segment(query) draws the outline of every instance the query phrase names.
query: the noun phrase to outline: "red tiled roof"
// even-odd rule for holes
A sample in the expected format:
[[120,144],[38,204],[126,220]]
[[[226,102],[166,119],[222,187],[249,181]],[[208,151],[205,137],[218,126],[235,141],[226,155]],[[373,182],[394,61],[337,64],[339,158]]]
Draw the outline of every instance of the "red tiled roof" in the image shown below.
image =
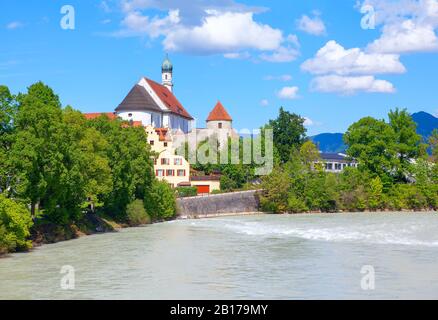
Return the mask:
[[87,120],[90,120],[98,118],[104,115],[106,115],[109,119],[114,120],[118,118],[118,116],[116,114],[112,113],[85,113],[84,115]]
[[166,128],[156,128],[155,130],[158,135],[159,135],[159,139],[161,142],[165,141],[169,141],[168,136],[167,138],[168,129]]
[[152,80],[145,78],[145,79],[157,95],[167,108],[169,108],[171,112],[178,115],[188,119],[193,120],[192,116],[186,111],[182,105],[173,94],[173,93],[169,91],[166,87]]
[[209,115],[207,119],[207,121],[232,121],[232,119],[231,117],[223,106],[219,100],[218,102],[214,108]]

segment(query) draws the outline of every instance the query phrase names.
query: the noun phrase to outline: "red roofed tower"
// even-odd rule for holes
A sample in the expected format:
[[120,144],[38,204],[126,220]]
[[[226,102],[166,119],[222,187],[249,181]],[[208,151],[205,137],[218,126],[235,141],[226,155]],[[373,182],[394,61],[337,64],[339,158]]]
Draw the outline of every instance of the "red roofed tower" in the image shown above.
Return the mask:
[[218,101],[218,102],[214,108],[210,113],[207,119],[207,129],[214,129],[212,130],[220,129],[224,129],[231,130],[232,128],[232,121],[233,121],[231,117],[220,101]]

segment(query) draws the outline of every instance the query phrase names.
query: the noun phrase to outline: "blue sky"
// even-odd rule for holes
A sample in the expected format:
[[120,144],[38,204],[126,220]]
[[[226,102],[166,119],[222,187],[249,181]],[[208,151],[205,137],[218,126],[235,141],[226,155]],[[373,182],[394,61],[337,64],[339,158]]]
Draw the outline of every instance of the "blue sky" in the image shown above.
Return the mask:
[[[175,94],[201,126],[219,98],[233,117],[235,129],[256,129],[277,115],[280,106],[306,117],[309,135],[325,132],[344,132],[350,124],[365,116],[384,118],[391,108],[400,107],[416,112],[421,110],[434,114],[438,114],[438,102],[436,73],[438,69],[438,41],[436,34],[438,23],[438,0],[362,0],[312,0],[276,1],[210,0],[200,1],[156,0],[59,1],[55,0],[2,0],[0,6],[0,84],[5,84],[15,93],[24,91],[32,83],[42,79],[59,94],[64,105],[69,104],[84,112],[113,111],[142,75],[159,81],[163,57],[167,51],[174,64]],[[75,30],[64,30],[59,24],[64,15],[59,12],[65,4],[73,6],[75,15]],[[374,11],[374,29],[365,29],[360,25],[365,15]],[[367,13],[360,13],[362,6],[367,6]],[[373,20],[365,19],[368,27]]]

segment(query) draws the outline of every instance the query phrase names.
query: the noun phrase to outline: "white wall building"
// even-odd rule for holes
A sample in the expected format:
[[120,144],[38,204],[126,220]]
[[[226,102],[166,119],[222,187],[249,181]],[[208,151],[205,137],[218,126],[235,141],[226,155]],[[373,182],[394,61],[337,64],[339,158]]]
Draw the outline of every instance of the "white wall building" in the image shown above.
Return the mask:
[[194,119],[186,110],[178,100],[173,93],[173,65],[167,57],[162,64],[162,85],[150,79],[143,77],[139,81],[131,90],[119,106],[115,110],[117,115],[124,120],[129,121],[140,121],[145,127],[150,125],[156,128],[168,128],[173,131],[180,130],[185,133],[192,131],[192,123]]

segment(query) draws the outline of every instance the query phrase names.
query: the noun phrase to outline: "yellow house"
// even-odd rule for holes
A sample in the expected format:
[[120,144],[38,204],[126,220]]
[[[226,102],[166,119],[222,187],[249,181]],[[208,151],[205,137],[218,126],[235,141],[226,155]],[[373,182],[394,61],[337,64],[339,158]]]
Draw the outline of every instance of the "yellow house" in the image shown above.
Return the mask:
[[173,189],[174,187],[190,185],[190,165],[184,157],[175,155],[175,149],[173,148],[172,139],[168,129],[164,128],[154,128],[151,126],[146,126],[145,129],[148,135],[148,142],[151,146],[151,150],[155,152],[159,156],[155,159],[154,170],[157,179],[168,182]]

